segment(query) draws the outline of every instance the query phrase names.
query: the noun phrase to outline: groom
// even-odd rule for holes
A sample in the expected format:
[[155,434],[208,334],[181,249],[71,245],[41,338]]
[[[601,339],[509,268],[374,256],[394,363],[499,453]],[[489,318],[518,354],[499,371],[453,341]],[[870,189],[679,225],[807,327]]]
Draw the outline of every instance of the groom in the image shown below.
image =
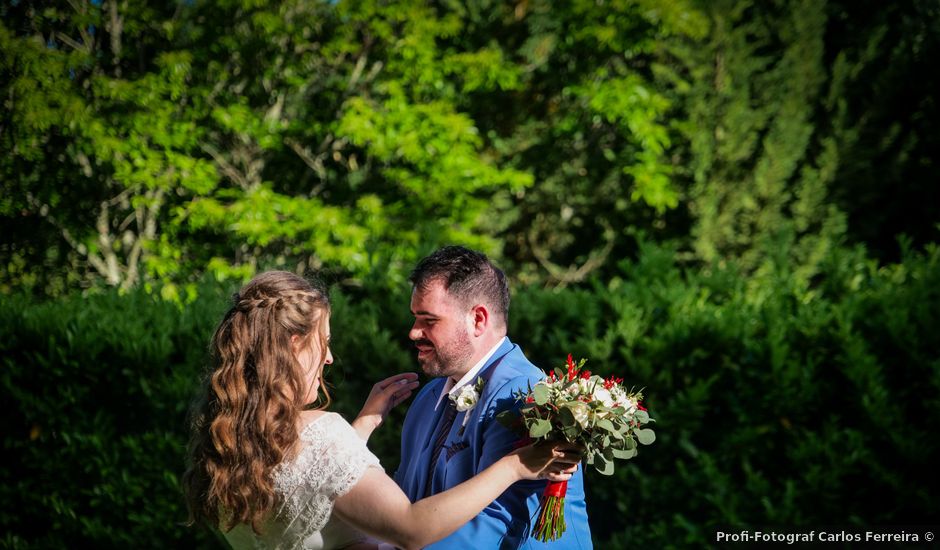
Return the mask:
[[[424,387],[408,410],[403,429],[401,453],[402,462],[394,478],[412,501],[444,491],[472,477],[515,448],[518,438],[495,420],[495,414],[517,406],[515,391],[526,391],[545,375],[524,357],[520,348],[506,337],[510,292],[504,274],[481,253],[450,245],[421,260],[411,275],[413,286],[411,309],[416,320],[408,336],[414,341],[423,372],[437,378]],[[529,536],[545,481],[518,482],[458,531],[429,547],[434,549],[515,548],[591,549],[592,545],[584,497],[583,476],[580,468],[568,483],[565,511],[567,529],[562,538],[546,545]],[[459,408],[453,403],[459,395]]]

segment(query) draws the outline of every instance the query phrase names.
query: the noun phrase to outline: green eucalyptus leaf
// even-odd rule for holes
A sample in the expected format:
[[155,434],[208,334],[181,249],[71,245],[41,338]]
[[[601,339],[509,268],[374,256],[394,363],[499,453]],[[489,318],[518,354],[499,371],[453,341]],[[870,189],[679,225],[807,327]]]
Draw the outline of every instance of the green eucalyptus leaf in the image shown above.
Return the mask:
[[550,391],[549,387],[542,384],[537,384],[533,390],[533,397],[536,404],[540,406],[544,405],[548,403],[550,399]]
[[578,401],[572,401],[562,405],[559,412],[568,410],[577,423],[584,427],[587,427],[590,421],[590,409],[585,403]]
[[536,419],[530,427],[529,430],[529,436],[534,439],[543,437],[548,434],[551,430],[551,424],[548,420],[542,419]]
[[612,449],[613,456],[618,459],[628,459],[632,458],[636,456],[637,452],[635,448],[629,449]]
[[596,427],[604,430],[613,434],[618,433],[614,425],[610,420],[606,419],[601,419],[596,422]]
[[562,429],[562,432],[565,436],[568,441],[574,441],[580,435],[581,431],[578,425],[576,424],[572,426],[567,426]]
[[558,417],[563,428],[575,426],[577,425],[577,421],[574,416],[573,412],[570,408],[566,407],[559,408]]
[[603,456],[602,454],[598,453],[595,459],[594,466],[595,468],[600,474],[608,476],[614,474],[614,466],[613,461]]
[[653,430],[649,429],[642,429],[635,432],[638,442],[644,445],[649,445],[655,441],[655,434]]

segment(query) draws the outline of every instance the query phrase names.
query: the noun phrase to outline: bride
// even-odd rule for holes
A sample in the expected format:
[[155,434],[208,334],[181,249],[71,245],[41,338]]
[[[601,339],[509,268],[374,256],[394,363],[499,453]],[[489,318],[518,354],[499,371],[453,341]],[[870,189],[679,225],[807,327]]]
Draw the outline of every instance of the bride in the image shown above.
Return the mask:
[[[292,273],[275,271],[258,275],[234,296],[234,305],[225,315],[212,338],[213,368],[208,374],[193,419],[187,471],[182,479],[192,522],[201,522],[220,529],[233,548],[369,548],[381,540],[402,548],[419,548],[445,537],[472,518],[514,482],[533,478],[567,481],[581,457],[571,446],[527,446],[507,455],[471,479],[447,491],[412,503],[386,473],[365,443],[390,409],[410,396],[418,385],[416,373],[398,374],[375,384],[359,416],[350,424],[337,414],[325,411],[330,399],[323,382],[323,368],[332,363],[329,322],[330,306],[325,290]],[[314,409],[309,404],[317,402],[322,390],[324,406]]]

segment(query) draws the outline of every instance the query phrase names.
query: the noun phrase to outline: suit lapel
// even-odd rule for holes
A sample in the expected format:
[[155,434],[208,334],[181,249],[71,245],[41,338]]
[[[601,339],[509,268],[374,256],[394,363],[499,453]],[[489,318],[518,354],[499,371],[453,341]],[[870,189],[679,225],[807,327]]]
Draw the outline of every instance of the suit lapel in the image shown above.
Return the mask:
[[[433,416],[433,420],[429,419],[427,424],[428,430],[422,437],[424,445],[420,458],[424,468],[418,471],[426,472],[430,469],[440,470],[446,462],[438,460],[437,464],[430,464],[434,435],[438,433],[443,417],[443,406],[439,406],[437,410],[430,409],[429,414]],[[495,373],[500,362],[516,348],[507,338],[492,356],[489,362],[477,375],[485,380],[483,393],[486,393],[486,385]],[[470,410],[460,413],[456,417],[444,442],[445,450],[453,446],[452,438],[455,430],[459,429],[466,414],[477,414],[484,408],[476,406]],[[423,495],[427,490],[423,481],[417,481],[422,485],[421,490]],[[478,403],[485,401],[484,396],[481,395]],[[447,457],[446,451],[441,456]]]

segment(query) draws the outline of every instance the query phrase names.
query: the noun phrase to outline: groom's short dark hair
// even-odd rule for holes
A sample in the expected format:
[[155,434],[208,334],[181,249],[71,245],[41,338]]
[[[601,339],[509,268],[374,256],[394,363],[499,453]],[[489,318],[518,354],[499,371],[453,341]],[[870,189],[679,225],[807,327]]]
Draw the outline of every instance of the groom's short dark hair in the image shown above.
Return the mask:
[[508,285],[504,272],[498,268],[482,253],[460,246],[444,246],[420,261],[412,272],[409,278],[415,288],[422,289],[434,281],[442,281],[445,290],[466,305],[481,299],[490,305],[494,314],[508,324],[510,296]]

